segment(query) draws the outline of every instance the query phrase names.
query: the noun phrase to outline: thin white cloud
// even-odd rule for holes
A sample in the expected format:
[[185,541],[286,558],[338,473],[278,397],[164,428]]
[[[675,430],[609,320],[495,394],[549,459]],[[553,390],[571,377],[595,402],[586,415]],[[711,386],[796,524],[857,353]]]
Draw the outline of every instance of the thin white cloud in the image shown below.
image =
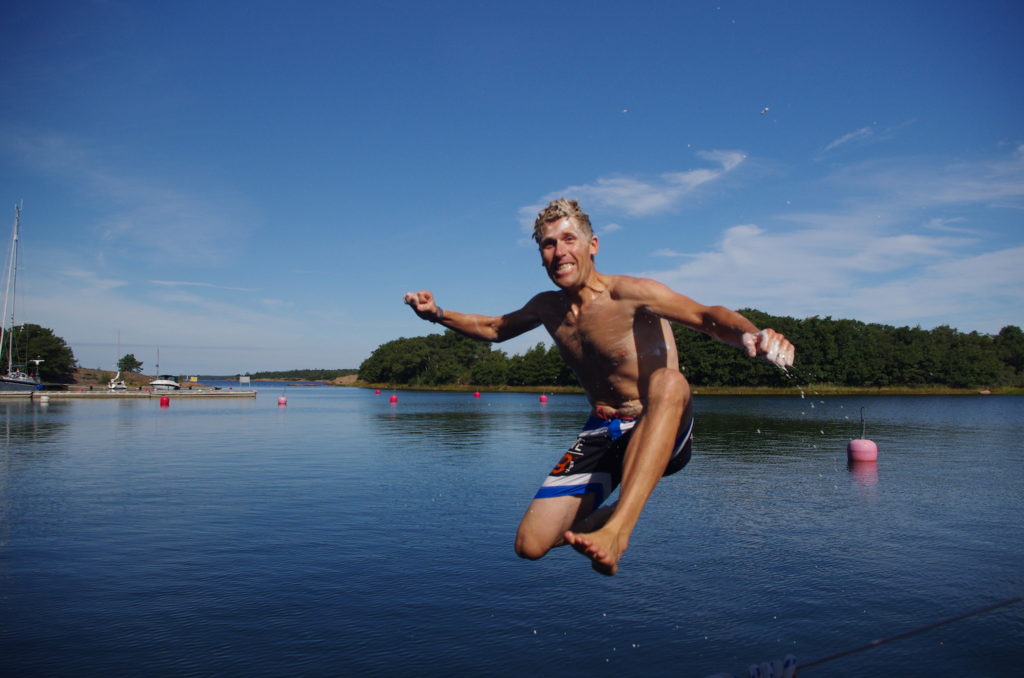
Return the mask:
[[924,227],[930,230],[968,235],[976,237],[982,234],[980,230],[952,225],[966,222],[966,218],[958,217],[956,218],[935,218],[928,221]]
[[174,281],[158,280],[150,280],[150,284],[169,287],[197,287],[208,288],[232,291],[251,292],[255,292],[255,288],[249,288],[225,286],[206,282]]
[[641,178],[626,176],[600,177],[590,184],[573,185],[546,195],[538,203],[520,208],[520,219],[525,227],[531,228],[536,216],[550,200],[565,197],[578,199],[589,211],[622,214],[635,217],[661,214],[678,208],[684,200],[698,189],[725,176],[739,166],[747,158],[743,152],[732,150],[699,151],[698,156],[717,166],[710,168],[700,168],[677,172],[664,173],[653,178]]
[[[892,167],[876,164],[844,169],[841,177],[831,177],[829,183],[873,189],[830,210],[783,215],[771,220],[789,227],[770,227],[754,224],[735,225],[724,230],[716,247],[697,253],[674,269],[645,273],[702,302],[737,307],[755,307],[770,313],[800,317],[823,315],[900,325],[952,325],[961,329],[994,332],[1006,324],[1024,325],[1024,249],[1019,231],[996,238],[986,235],[990,229],[974,227],[1007,214],[992,207],[1020,207],[1024,186],[1021,158],[1003,159],[942,167],[901,163]],[[982,185],[978,178],[990,179],[990,185]],[[930,196],[923,187],[935,187]]]
[[913,123],[913,120],[886,127],[879,127],[876,122],[871,125],[862,127],[842,135],[831,141],[822,149],[821,153],[825,154],[844,146],[854,146],[872,144],[891,139],[902,128]]
[[89,188],[93,196],[105,206],[107,215],[92,226],[98,234],[103,257],[111,261],[119,257],[158,256],[163,260],[177,260],[195,263],[220,263],[237,251],[238,242],[246,233],[245,220],[237,211],[244,201],[236,196],[229,201],[192,193],[158,177],[140,175],[130,170],[111,166],[103,152],[68,136],[54,133],[3,130],[0,134],[0,145],[18,156],[25,165],[77,186]]
[[81,290],[85,290],[95,292],[104,292],[128,285],[128,282],[124,280],[106,277],[100,275],[92,271],[80,269],[69,268],[69,269],[58,270],[58,274],[72,279],[74,288]]
[[869,139],[874,136],[875,132],[874,127],[866,126],[845,134],[835,139],[825,146],[824,152],[828,152],[846,144],[856,141],[864,141]]

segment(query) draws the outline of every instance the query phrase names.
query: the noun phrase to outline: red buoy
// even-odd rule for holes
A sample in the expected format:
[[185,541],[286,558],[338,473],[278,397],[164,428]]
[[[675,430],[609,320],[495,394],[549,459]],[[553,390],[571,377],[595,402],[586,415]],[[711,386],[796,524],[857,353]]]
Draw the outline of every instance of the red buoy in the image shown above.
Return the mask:
[[548,402],[548,398],[547,395],[540,395],[539,398],[539,402],[544,403]]
[[160,407],[164,408],[169,407],[170,402],[170,398],[167,396],[161,396],[159,400]]
[[284,396],[282,396],[277,399],[277,403],[279,407],[282,407],[287,406],[287,398]]
[[375,392],[376,395],[380,395],[381,394],[381,390],[380,389],[376,389]]
[[473,393],[474,398],[480,398],[481,396],[480,391],[479,393],[478,391]]
[[389,398],[389,402],[393,404],[398,402],[398,396],[396,395],[391,395]]

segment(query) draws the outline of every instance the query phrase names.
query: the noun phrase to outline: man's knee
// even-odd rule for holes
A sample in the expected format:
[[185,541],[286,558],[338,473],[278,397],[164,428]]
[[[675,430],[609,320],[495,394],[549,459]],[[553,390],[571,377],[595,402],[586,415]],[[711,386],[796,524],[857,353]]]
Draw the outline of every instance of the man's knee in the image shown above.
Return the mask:
[[522,558],[530,560],[536,560],[542,558],[550,550],[551,545],[545,541],[539,539],[534,535],[520,530],[516,536],[514,548],[517,555]]
[[651,376],[649,399],[651,403],[658,402],[668,405],[685,408],[690,399],[690,388],[688,382],[682,373],[673,369],[663,368],[655,371]]

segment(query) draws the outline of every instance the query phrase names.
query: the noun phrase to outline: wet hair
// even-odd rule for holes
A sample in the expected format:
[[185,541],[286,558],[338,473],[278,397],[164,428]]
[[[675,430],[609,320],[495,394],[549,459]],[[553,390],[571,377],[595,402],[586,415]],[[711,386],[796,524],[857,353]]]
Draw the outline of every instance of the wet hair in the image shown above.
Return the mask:
[[578,201],[571,199],[560,198],[557,200],[551,201],[538,215],[535,221],[533,236],[536,242],[540,243],[542,236],[542,227],[548,223],[566,217],[573,219],[587,238],[591,238],[593,233],[589,217],[580,207]]

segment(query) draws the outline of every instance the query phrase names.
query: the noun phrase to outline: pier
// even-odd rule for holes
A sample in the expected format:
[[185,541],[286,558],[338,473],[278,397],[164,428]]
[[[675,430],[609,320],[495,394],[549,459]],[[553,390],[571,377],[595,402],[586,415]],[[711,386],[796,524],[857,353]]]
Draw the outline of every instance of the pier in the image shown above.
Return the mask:
[[45,395],[51,400],[64,400],[87,399],[95,400],[118,399],[156,399],[167,397],[172,399],[193,398],[208,399],[231,398],[255,398],[258,392],[254,390],[197,389],[187,389],[162,391],[150,390],[132,390],[114,391],[106,389],[87,390],[83,389],[65,390],[39,390],[33,391],[0,393],[0,398],[27,398],[38,399]]

